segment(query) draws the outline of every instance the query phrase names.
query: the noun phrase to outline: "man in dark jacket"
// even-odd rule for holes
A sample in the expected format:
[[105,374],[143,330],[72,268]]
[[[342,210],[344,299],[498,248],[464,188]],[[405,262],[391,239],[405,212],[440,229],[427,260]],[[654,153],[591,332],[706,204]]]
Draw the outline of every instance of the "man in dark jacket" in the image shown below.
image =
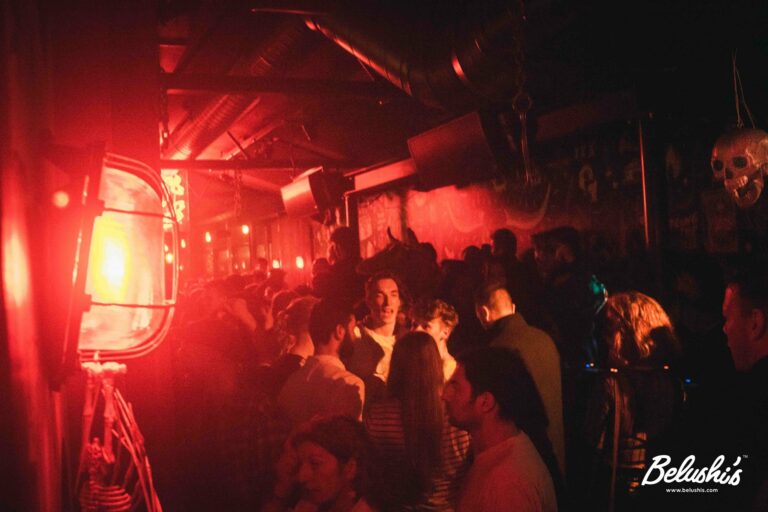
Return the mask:
[[543,403],[548,420],[547,433],[553,448],[561,475],[565,467],[565,454],[560,357],[552,338],[543,331],[527,324],[522,315],[516,312],[516,308],[507,290],[500,283],[491,283],[482,287],[477,293],[475,298],[476,314],[486,331],[485,345],[495,347],[501,347],[517,351],[520,355],[532,377]]

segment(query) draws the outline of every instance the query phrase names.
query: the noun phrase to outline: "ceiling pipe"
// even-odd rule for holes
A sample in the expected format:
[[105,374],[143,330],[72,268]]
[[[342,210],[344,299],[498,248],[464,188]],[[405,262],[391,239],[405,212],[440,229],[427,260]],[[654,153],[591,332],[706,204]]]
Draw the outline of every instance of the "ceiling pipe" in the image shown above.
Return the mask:
[[[398,40],[391,30],[381,36],[379,16],[352,15],[348,9],[326,16],[306,18],[306,23],[312,29],[318,31],[371,68],[395,86],[426,105],[459,112],[494,102],[508,102],[521,90],[523,82],[523,7],[521,1],[495,0],[478,0],[470,2],[452,2],[450,24],[442,33],[434,33],[423,40],[446,41],[431,48],[426,44],[417,44],[419,53],[413,54],[412,42]],[[441,3],[438,8],[445,10],[447,6]]]
[[309,159],[304,158],[291,160],[255,159],[242,160],[238,159],[224,160],[160,160],[160,169],[197,169],[220,170],[270,170],[281,171],[311,167],[323,166],[335,168],[347,168],[360,166],[360,162],[355,162],[346,160],[324,159]]
[[[174,130],[169,137],[168,149],[163,152],[165,157],[193,159],[197,156],[230,127],[230,126],[250,105],[259,100],[258,96],[247,94],[230,94],[217,97],[196,113],[188,115]],[[304,26],[293,18],[281,25],[276,35],[260,48],[253,52],[253,59],[235,68],[245,68],[249,74],[256,76],[265,76],[273,72],[279,65],[295,55],[306,39],[307,32]]]

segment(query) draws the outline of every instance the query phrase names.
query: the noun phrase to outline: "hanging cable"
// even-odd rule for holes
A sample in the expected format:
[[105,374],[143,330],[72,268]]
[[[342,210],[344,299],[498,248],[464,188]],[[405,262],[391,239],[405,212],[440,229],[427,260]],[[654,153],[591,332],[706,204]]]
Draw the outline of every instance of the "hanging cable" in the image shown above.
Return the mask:
[[737,128],[744,128],[744,122],[741,116],[741,106],[743,106],[746,112],[753,129],[756,127],[751,111],[746,101],[743,89],[743,85],[737,63],[737,49],[732,54],[732,66],[733,82],[736,117]]
[[740,109],[740,102],[738,85],[737,81],[737,77],[736,54],[735,50],[732,55],[732,66],[733,84],[734,94],[735,108],[737,120],[736,119],[737,128],[741,128],[744,126],[743,121],[741,118]]

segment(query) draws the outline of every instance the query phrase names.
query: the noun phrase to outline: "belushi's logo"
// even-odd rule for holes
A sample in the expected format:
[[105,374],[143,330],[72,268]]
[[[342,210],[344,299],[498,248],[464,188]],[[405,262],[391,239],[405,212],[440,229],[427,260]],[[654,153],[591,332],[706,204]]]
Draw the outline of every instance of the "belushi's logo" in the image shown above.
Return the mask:
[[738,456],[732,465],[721,469],[725,460],[725,455],[719,455],[710,466],[694,467],[697,458],[692,454],[685,458],[679,467],[669,467],[672,458],[667,455],[654,456],[651,465],[646,472],[641,483],[642,486],[657,484],[661,482],[670,483],[707,483],[711,482],[723,485],[737,486],[740,482],[742,469],[737,469],[742,460],[742,456]]

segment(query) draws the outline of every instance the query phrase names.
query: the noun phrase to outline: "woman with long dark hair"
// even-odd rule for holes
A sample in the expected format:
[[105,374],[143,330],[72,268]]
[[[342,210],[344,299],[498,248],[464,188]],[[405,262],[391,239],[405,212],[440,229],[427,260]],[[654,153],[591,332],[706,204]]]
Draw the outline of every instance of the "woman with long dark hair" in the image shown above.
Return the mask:
[[442,362],[435,341],[426,332],[412,332],[399,339],[394,348],[387,387],[388,399],[371,405],[365,419],[365,425],[378,452],[377,479],[381,484],[382,508],[389,510],[429,510],[452,511],[461,478],[466,470],[470,435],[449,425],[441,398],[443,382]]

